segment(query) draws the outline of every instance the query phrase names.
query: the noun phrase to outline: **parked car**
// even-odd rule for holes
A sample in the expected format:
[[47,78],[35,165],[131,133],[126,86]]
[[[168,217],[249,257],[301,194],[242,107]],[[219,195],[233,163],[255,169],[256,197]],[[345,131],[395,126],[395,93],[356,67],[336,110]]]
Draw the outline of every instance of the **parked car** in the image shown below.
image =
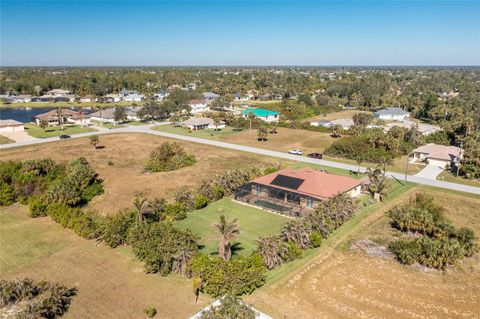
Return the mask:
[[298,149],[293,149],[288,151],[289,154],[298,155],[302,155],[303,153],[303,151]]
[[67,139],[72,137],[69,135],[61,135],[60,134],[59,139]]
[[323,155],[320,153],[310,153],[306,156],[308,157],[318,159],[322,159]]

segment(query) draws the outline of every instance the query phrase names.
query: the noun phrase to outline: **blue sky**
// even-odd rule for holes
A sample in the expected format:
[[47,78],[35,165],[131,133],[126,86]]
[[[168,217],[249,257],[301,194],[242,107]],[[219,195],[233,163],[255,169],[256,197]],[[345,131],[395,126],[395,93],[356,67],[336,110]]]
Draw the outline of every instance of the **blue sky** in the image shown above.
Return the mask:
[[59,65],[74,66],[118,65],[414,65],[480,65],[480,1],[310,1],[304,2],[294,1],[193,1],[32,1],[9,1],[1,0],[1,66]]

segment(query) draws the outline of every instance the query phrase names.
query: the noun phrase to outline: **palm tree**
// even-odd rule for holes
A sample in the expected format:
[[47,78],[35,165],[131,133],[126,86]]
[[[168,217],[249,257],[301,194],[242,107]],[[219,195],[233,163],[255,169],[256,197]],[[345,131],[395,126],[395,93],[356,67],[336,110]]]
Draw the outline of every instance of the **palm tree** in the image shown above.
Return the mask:
[[282,264],[284,260],[283,256],[287,256],[288,252],[288,247],[284,243],[279,236],[271,236],[267,237],[261,237],[257,240],[258,248],[258,252],[262,258],[265,266],[268,269],[272,269],[276,266]]
[[335,138],[341,137],[342,126],[341,128],[341,126],[337,124],[337,125],[332,126],[332,133],[333,137],[337,137]]
[[230,242],[236,238],[239,233],[239,227],[237,223],[237,219],[231,220],[233,221],[228,222],[223,214],[220,217],[219,223],[213,225],[213,228],[217,230],[220,236],[219,243],[219,253],[220,257],[227,261],[230,260],[232,254],[231,249]]
[[134,201],[133,199],[133,204],[137,212],[138,220],[139,223],[143,221],[141,220],[144,220],[144,215],[146,212],[146,210],[149,206],[149,204],[145,198],[139,196],[135,196]]
[[378,169],[372,170],[371,168],[367,168],[366,173],[369,178],[370,182],[369,190],[377,201],[381,201],[386,195],[387,190],[388,192],[389,186],[388,181],[385,175],[385,170],[381,171],[383,170]]
[[91,136],[90,137],[90,144],[95,148],[93,149],[97,149],[99,142],[99,136],[97,135],[93,135]]
[[58,107],[57,111],[57,115],[59,123],[61,127],[62,132],[64,129],[64,113],[62,108],[60,107]]
[[284,225],[281,231],[281,235],[286,242],[292,242],[301,248],[308,248],[311,243],[308,235],[309,235],[310,231],[309,230],[309,226],[302,220],[294,220],[289,222]]
[[45,133],[45,129],[48,125],[48,121],[44,119],[41,119],[39,125]]
[[262,141],[266,141],[267,139],[268,133],[268,129],[264,126],[259,126],[257,132],[258,140]]

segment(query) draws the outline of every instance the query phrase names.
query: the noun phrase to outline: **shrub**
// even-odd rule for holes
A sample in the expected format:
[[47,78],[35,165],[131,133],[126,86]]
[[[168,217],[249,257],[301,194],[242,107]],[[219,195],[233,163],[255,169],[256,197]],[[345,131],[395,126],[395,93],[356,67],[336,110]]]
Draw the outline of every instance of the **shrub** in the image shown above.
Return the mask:
[[162,275],[167,275],[171,272],[176,272],[182,274],[186,273],[188,262],[198,253],[197,238],[188,230],[181,230],[174,227],[171,223],[165,222],[156,222],[148,224],[137,224],[129,229],[128,242],[132,247],[134,253],[138,259],[144,262],[146,273],[159,273]]
[[29,210],[29,216],[33,218],[45,216],[47,215],[46,208],[47,210],[47,206],[45,202],[45,198],[42,196],[33,196],[28,199]]
[[13,204],[15,200],[14,191],[12,187],[8,184],[2,181],[1,183],[0,181],[0,206],[7,206]]
[[235,296],[225,295],[221,300],[220,305],[216,306],[212,306],[208,309],[202,312],[200,319],[213,319],[211,318],[220,319],[256,319],[256,314],[251,308],[244,304]]
[[194,209],[199,210],[197,209],[201,209],[205,207],[209,204],[209,200],[207,198],[200,194],[199,194],[195,197],[194,204]]
[[194,165],[196,161],[195,156],[186,154],[182,146],[175,142],[171,143],[167,142],[163,142],[158,148],[151,152],[149,160],[145,168],[146,171],[154,172],[169,171],[175,170],[180,168],[189,166]]
[[47,213],[52,219],[66,228],[71,229],[78,235],[84,238],[91,239],[99,237],[99,225],[94,219],[92,215],[83,212],[78,208],[73,208],[67,205],[60,203],[55,203],[49,205],[47,209]]
[[144,314],[148,317],[146,318],[152,318],[156,315],[157,311],[155,308],[151,307],[148,307],[143,310]]
[[410,265],[414,263],[418,260],[418,256],[420,255],[420,247],[417,241],[413,240],[396,240],[389,245],[389,249],[396,255],[397,260],[403,264]]
[[101,227],[102,240],[109,246],[113,248],[127,243],[127,238],[129,229],[135,222],[137,217],[136,213],[129,210],[125,210],[112,215],[106,217],[103,221]]
[[318,232],[313,232],[309,234],[309,238],[311,243],[313,247],[320,247],[322,242],[322,234]]
[[263,285],[265,281],[265,272],[266,270],[261,257],[258,255],[254,255],[247,257],[243,256],[239,256],[227,261],[217,256],[198,255],[192,262],[191,267],[191,271],[194,276],[202,279],[204,283],[202,290],[206,293],[214,297],[219,297],[227,294],[236,295],[240,295],[253,292],[257,288]]

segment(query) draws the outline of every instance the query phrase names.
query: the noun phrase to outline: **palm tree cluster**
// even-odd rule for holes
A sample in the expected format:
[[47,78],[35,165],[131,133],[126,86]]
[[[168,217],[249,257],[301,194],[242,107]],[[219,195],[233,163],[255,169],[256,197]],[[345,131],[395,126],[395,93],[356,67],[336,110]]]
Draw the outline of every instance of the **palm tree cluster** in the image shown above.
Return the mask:
[[[428,267],[443,269],[450,265],[455,264],[457,260],[465,256],[471,256],[479,251],[479,246],[475,235],[472,229],[465,227],[457,229],[443,215],[443,208],[435,203],[433,197],[422,193],[417,193],[411,198],[409,202],[402,206],[397,206],[388,212],[392,226],[403,232],[405,236],[393,242],[389,246],[390,250],[395,254],[400,262],[406,264],[412,264],[416,262]],[[415,233],[416,237],[412,239],[410,233]]]
[[211,306],[209,309],[202,312],[200,319],[238,319],[255,319],[256,315],[254,311],[235,296],[227,295],[220,299],[221,301],[220,305],[216,306]]
[[320,204],[311,212],[299,219],[293,220],[285,224],[278,236],[274,236],[262,237],[257,240],[259,254],[262,258],[267,269],[271,269],[293,259],[297,258],[301,256],[301,250],[319,246],[321,242],[321,237],[325,238],[329,236],[331,232],[339,227],[355,214],[355,206],[352,199],[348,196],[344,195],[338,195]]
[[388,190],[390,187],[389,183],[385,174],[385,170],[377,169],[372,170],[371,168],[367,168],[366,173],[369,179],[370,184],[368,188],[371,193],[376,200],[379,201],[383,200],[387,194]]
[[62,316],[69,308],[72,299],[76,294],[77,288],[68,288],[62,285],[45,281],[35,282],[28,278],[21,280],[8,281],[4,280],[0,280],[0,308],[10,305],[16,305],[16,317],[21,318],[54,318]]

